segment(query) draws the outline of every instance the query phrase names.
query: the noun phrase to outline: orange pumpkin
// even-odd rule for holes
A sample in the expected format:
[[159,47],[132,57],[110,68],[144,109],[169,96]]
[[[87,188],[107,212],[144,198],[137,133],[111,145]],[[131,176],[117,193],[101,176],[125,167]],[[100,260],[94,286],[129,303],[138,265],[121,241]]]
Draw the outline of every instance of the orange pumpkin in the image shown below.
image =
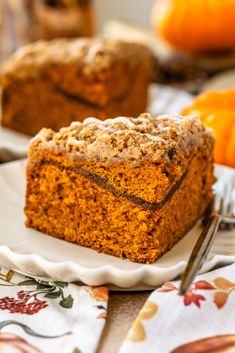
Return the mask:
[[215,51],[235,50],[235,0],[156,0],[152,13],[152,19],[153,25],[157,33],[173,46],[181,50],[192,53]]
[[215,152],[215,162],[231,166],[235,168],[235,89],[226,89],[228,90],[214,91],[210,91],[203,93],[197,97],[192,104],[183,110],[182,115],[190,115],[195,114],[199,116],[204,125],[213,129],[216,137]]

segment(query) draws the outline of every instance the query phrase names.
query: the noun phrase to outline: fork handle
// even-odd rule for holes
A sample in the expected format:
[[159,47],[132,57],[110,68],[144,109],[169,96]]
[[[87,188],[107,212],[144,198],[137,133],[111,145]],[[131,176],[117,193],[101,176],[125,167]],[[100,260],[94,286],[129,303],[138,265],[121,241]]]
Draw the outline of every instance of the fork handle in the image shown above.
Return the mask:
[[216,214],[212,214],[209,218],[207,223],[200,235],[193,249],[187,264],[184,274],[183,274],[179,290],[179,294],[184,295],[187,291],[192,283],[199,270],[203,264],[208,253],[212,245],[220,223],[222,219],[220,215]]

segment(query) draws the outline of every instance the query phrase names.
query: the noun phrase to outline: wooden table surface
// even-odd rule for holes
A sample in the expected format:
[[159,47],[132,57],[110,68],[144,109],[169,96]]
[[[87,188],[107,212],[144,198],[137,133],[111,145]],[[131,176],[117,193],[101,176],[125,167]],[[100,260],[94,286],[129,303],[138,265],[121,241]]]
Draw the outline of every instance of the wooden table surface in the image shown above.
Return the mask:
[[149,290],[144,292],[110,292],[108,310],[108,315],[106,325],[98,348],[97,353],[117,353],[128,331],[145,302],[150,294]]

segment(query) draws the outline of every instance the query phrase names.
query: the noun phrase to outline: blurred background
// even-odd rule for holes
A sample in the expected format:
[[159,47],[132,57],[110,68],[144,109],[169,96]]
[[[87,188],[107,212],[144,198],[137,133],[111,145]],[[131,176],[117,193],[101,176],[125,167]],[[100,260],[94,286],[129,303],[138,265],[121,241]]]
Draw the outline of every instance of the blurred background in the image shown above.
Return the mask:
[[120,0],[116,1],[104,0],[11,0],[0,0],[0,19],[1,41],[1,60],[18,47],[26,42],[43,37],[47,39],[60,36],[83,36],[101,33],[104,26],[107,22],[113,19],[139,25],[151,30],[150,19],[150,15],[154,0]]
[[59,37],[78,37],[100,35],[108,37],[142,42],[149,47],[155,60],[155,67],[153,79],[157,83],[177,86],[193,93],[199,93],[203,84],[210,78],[219,73],[235,68],[235,0],[228,0],[198,1],[195,10],[195,2],[191,0],[120,0],[116,1],[106,0],[0,0],[0,64],[19,47],[26,43],[40,39],[51,39]]
[[146,28],[151,29],[150,18],[150,14],[155,0],[110,0],[95,0],[94,3],[97,13],[97,30],[102,31],[103,26],[108,20],[113,19],[130,22],[130,23],[137,24]]

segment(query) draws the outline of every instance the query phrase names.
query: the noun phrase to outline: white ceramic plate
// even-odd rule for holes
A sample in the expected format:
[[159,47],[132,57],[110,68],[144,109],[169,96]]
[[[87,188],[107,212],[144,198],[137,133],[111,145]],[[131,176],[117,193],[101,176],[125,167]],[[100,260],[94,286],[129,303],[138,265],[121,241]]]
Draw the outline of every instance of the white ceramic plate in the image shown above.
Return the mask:
[[[176,89],[165,86],[160,85],[152,84],[149,90],[149,102],[147,110],[154,115],[157,115],[161,113],[170,113],[179,112],[192,100],[192,96],[186,92]],[[27,154],[27,149],[30,137],[13,131],[0,126],[0,161],[10,161],[25,158]]]
[[25,158],[27,154],[27,150],[28,144],[30,140],[30,137],[6,128],[1,126],[0,127],[0,161],[3,162],[8,161]]
[[[25,227],[23,209],[24,205],[25,179],[24,173],[25,167],[25,161],[17,161],[0,166],[0,263],[25,273],[30,273],[37,276],[54,278],[58,280],[75,281],[80,281],[90,285],[98,285],[109,284],[113,287],[117,287],[127,290],[148,289],[161,284],[176,277],[184,269],[186,261],[200,231],[200,225],[196,226],[169,252],[153,265],[146,265],[135,263],[104,254],[100,254],[90,249],[66,242]],[[235,231],[219,232],[209,259],[202,271],[206,271],[217,265],[235,262]],[[220,181],[226,182],[226,180],[235,174],[235,170],[224,167],[216,167],[216,173]]]

